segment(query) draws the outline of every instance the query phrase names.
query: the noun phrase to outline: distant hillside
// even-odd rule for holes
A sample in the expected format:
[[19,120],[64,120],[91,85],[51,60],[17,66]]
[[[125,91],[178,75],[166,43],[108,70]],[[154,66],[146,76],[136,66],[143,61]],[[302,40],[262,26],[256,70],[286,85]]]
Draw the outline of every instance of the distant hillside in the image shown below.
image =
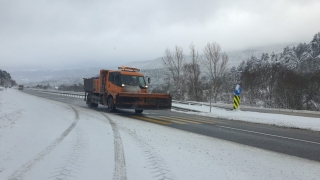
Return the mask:
[[261,57],[263,53],[265,53],[272,54],[273,52],[276,54],[277,54],[283,51],[284,48],[288,46],[290,47],[298,45],[298,43],[293,43],[289,44],[280,44],[268,46],[264,46],[260,47],[252,48],[246,50],[240,51],[235,51],[227,52],[227,53],[229,57],[228,67],[238,66],[242,61],[246,61],[247,60],[253,56],[257,57]]
[[151,69],[162,68],[163,66],[162,62],[162,58],[160,57],[152,60],[141,61],[137,61],[131,62],[125,64],[125,66],[131,67],[135,67],[141,69]]
[[[59,87],[61,85],[66,85],[83,84],[83,78],[81,77],[64,77],[60,78],[54,78],[42,81],[34,82],[24,83],[24,85],[29,86],[34,86],[38,85],[47,86],[48,84],[52,87]],[[90,77],[92,77],[91,75]]]
[[[288,47],[295,46],[299,43],[292,43],[290,44],[281,44],[266,46],[252,48],[240,51],[235,51],[227,52],[227,53],[229,57],[228,67],[230,68],[234,66],[238,66],[242,61],[247,60],[252,56],[258,57],[262,56],[263,53],[267,53],[270,54],[273,52],[277,54],[278,53],[282,52],[285,47],[290,46]],[[131,67],[136,67],[142,69],[153,69],[164,68],[162,61],[162,57],[158,57],[158,58],[152,60],[140,61],[136,61],[127,63],[124,65]],[[188,54],[187,50],[185,50],[186,60],[186,62],[191,61],[191,59]],[[202,54],[202,51],[199,50],[199,54]]]
[[44,70],[24,71],[12,71],[11,73],[13,78],[16,79],[17,83],[22,84],[34,84],[36,81],[37,83],[41,82],[45,83],[50,82],[52,83],[58,81],[63,82],[63,81],[67,82],[71,79],[81,79],[81,78],[94,76],[98,74],[100,69],[101,68],[87,68],[85,69],[72,69],[52,70]]

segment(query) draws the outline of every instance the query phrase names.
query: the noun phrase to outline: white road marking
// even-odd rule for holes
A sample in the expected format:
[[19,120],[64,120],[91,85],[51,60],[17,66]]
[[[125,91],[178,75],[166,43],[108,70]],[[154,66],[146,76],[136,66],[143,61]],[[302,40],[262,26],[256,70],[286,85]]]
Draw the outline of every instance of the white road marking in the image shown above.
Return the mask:
[[320,143],[306,140],[299,139],[293,138],[282,136],[270,134],[258,132],[254,131],[246,130],[235,128],[224,126],[217,125],[218,127],[222,127],[223,128],[236,130],[246,132],[258,134],[263,135],[274,137],[276,137],[280,138],[293,140],[303,142],[315,144],[320,145]]

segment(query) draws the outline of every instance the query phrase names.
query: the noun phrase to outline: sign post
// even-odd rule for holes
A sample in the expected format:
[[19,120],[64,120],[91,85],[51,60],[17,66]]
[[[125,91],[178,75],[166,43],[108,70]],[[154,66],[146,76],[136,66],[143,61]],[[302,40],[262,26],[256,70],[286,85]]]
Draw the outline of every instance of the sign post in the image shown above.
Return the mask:
[[234,99],[233,110],[235,110],[239,109],[240,105],[240,95],[242,91],[242,89],[239,84],[237,84],[235,89],[234,92],[235,96],[234,94]]

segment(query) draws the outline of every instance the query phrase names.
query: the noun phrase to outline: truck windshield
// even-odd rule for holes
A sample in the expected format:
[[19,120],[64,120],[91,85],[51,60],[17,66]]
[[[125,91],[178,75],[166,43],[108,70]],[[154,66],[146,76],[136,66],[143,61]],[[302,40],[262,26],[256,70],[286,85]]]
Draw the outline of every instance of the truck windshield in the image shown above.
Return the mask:
[[122,84],[128,85],[139,86],[145,87],[146,85],[146,84],[145,80],[143,76],[139,76],[125,75],[122,74],[121,76],[121,80]]

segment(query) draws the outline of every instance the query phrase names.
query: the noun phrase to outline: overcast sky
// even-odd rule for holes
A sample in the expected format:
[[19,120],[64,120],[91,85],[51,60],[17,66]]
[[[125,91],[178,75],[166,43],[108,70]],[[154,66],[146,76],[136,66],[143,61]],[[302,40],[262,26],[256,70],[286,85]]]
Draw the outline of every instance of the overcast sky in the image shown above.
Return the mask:
[[310,42],[314,34],[320,31],[320,0],[182,0],[160,0],[156,1],[148,0],[0,0],[0,69],[41,69],[85,67],[83,66],[94,67],[107,65],[111,63],[117,66],[126,62],[148,60],[163,56],[165,48],[172,48],[176,45],[183,47],[185,54],[189,53],[188,46],[192,41],[200,53],[207,42],[218,42],[224,51],[242,50],[251,47],[282,43]]

